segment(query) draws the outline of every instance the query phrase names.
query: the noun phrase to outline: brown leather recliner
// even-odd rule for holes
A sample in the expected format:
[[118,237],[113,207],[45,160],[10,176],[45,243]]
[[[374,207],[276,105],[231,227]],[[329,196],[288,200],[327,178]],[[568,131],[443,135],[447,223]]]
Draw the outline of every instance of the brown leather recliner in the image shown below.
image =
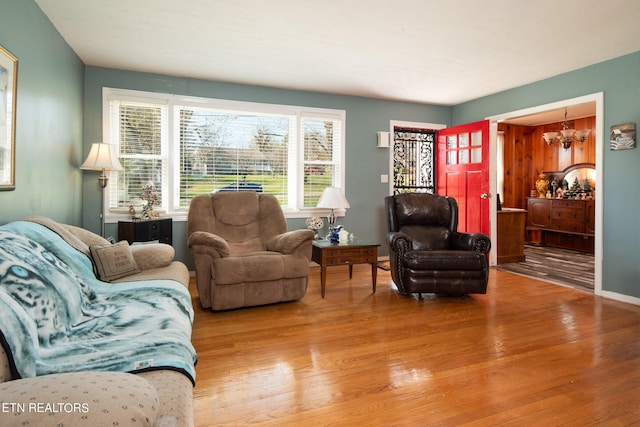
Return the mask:
[[310,230],[299,230],[287,231],[287,223],[276,196],[253,192],[220,192],[194,197],[190,204],[187,228],[187,243],[192,252],[195,261],[196,279],[201,306],[215,310],[222,310],[296,300],[305,296],[308,283],[311,252],[314,233]]
[[430,293],[462,295],[472,293],[486,294],[489,270],[487,255],[491,246],[489,237],[480,233],[463,233],[457,231],[458,221],[458,206],[454,198],[424,193],[407,193],[385,197],[388,230],[387,241],[390,252],[390,264],[392,278],[401,294],[422,293]]

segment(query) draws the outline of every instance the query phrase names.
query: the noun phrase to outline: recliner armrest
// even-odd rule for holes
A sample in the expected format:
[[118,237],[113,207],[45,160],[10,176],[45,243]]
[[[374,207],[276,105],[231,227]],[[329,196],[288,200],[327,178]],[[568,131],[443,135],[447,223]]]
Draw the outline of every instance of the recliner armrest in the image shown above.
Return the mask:
[[481,233],[469,233],[457,232],[451,234],[451,243],[453,249],[470,250],[487,254],[491,248],[491,242],[489,237]]
[[230,250],[229,244],[221,237],[215,234],[203,231],[195,231],[188,237],[187,242],[188,247],[191,248],[194,253],[205,253],[210,255],[214,258],[226,257],[229,256]]
[[267,250],[278,252],[285,254],[299,254],[304,256],[309,259],[311,258],[311,247],[314,236],[314,232],[310,230],[302,229],[292,230],[278,235],[271,239],[267,244]]
[[404,233],[400,232],[389,232],[387,235],[387,242],[391,250],[398,253],[404,253],[412,250],[413,246],[412,240],[410,236]]

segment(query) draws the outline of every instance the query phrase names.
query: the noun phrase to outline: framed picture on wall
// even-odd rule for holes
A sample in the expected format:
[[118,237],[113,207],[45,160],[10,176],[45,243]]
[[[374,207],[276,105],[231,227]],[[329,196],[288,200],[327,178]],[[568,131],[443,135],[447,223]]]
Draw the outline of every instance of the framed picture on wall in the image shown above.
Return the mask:
[[7,50],[0,46],[0,191],[5,190],[15,190],[15,125],[18,59]]
[[617,125],[611,126],[610,139],[610,150],[623,150],[636,148],[636,127],[635,123],[623,123]]

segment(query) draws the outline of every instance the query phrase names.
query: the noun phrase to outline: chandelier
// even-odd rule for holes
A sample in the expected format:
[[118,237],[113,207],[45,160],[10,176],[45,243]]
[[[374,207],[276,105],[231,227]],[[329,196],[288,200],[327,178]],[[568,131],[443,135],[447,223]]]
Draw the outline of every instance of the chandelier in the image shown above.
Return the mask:
[[570,148],[573,141],[584,142],[590,133],[592,129],[585,129],[576,131],[575,129],[569,128],[567,118],[567,111],[565,108],[565,117],[562,130],[559,132],[545,132],[542,136],[544,140],[548,145],[552,145],[557,139],[561,144],[566,151]]

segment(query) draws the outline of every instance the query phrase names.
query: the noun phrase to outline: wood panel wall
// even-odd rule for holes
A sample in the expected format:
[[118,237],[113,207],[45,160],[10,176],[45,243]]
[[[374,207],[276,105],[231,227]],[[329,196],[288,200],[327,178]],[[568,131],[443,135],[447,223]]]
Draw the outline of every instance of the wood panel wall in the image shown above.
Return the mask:
[[596,159],[595,140],[595,116],[568,121],[569,126],[575,129],[584,129],[589,127],[592,131],[584,143],[574,142],[567,151],[557,142],[549,147],[542,138],[542,133],[549,131],[559,131],[562,127],[562,122],[536,126],[524,126],[500,123],[497,130],[504,132],[504,192],[501,196],[502,205],[506,207],[513,207],[526,209],[526,199],[534,188],[535,181],[540,173],[551,171],[561,171],[574,164],[581,163],[595,163]]

